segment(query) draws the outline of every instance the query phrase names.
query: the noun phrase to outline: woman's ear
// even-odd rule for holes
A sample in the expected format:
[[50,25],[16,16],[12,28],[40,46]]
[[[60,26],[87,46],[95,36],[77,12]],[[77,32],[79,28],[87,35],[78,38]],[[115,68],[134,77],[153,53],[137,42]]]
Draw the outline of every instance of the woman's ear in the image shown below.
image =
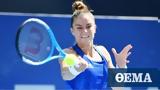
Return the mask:
[[74,32],[72,27],[71,26],[70,30],[73,36],[74,36]]
[[94,26],[95,30],[95,34],[96,33],[97,27],[96,23]]

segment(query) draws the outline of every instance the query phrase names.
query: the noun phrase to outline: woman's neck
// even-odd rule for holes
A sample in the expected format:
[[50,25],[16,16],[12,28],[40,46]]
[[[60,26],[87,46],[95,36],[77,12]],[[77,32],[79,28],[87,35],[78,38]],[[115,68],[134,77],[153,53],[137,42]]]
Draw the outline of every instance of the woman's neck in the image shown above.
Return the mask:
[[93,47],[93,43],[87,43],[89,44],[83,43],[85,44],[79,44],[78,42],[78,45],[85,54],[91,57],[93,57],[94,48]]

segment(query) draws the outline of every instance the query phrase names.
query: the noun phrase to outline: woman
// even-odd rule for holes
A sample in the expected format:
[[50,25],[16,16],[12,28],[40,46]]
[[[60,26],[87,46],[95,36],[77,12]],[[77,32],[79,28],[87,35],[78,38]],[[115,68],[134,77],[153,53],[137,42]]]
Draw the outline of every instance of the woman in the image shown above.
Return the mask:
[[[112,61],[110,55],[106,49],[106,48],[102,46],[98,46],[94,45],[94,37],[96,32],[96,28],[95,19],[93,15],[86,5],[80,0],[78,0],[74,2],[72,6],[74,11],[73,13],[71,25],[72,25],[71,30],[72,35],[75,37],[76,44],[74,46],[64,49],[65,52],[69,54],[73,54],[76,55],[77,59],[76,60],[77,64],[71,67],[64,63],[63,60],[59,60],[61,68],[61,72],[63,79],[67,81],[67,83],[74,89],[79,90],[90,89],[88,90],[95,89],[99,89],[97,90],[106,89],[107,87],[107,77],[108,73],[107,69],[110,68],[115,68],[112,63]],[[131,53],[129,51],[132,47],[131,45],[127,45],[120,53],[117,53],[115,49],[112,49],[112,51],[115,57],[116,63],[119,67],[119,68],[123,68],[127,65],[125,64],[128,63],[127,58]]]

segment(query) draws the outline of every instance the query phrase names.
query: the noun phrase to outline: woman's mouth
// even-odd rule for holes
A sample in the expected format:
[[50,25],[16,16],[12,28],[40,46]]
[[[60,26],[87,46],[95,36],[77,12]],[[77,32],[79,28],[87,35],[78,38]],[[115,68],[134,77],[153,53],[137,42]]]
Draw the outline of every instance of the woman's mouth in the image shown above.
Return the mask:
[[81,36],[81,38],[89,38],[89,36]]

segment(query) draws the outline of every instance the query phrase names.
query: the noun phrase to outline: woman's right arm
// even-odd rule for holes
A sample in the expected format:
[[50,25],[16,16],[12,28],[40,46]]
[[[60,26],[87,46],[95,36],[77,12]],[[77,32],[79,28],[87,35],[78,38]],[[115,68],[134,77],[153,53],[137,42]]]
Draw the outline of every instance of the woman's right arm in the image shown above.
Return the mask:
[[[75,65],[71,67],[72,66],[68,66],[65,62],[62,62],[64,61],[59,59],[59,61],[61,69],[61,74],[63,79],[66,80],[72,80],[73,79],[86,69],[88,67],[88,63],[77,55],[76,54],[73,49],[69,48],[70,49],[64,49],[64,53],[65,52],[68,54],[75,54],[73,55],[77,56],[76,62],[78,63],[75,63],[79,65]],[[73,73],[73,69],[77,71],[75,72],[79,72],[76,74]]]

